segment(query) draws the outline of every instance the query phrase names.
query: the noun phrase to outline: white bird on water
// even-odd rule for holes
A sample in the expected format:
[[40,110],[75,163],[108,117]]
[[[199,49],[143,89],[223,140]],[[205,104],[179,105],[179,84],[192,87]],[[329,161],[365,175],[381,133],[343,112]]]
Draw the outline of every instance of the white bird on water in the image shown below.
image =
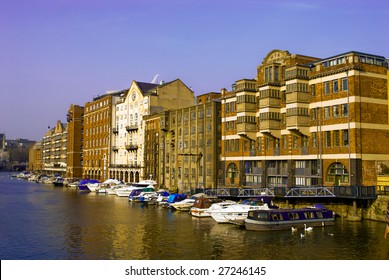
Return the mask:
[[301,233],[300,232],[300,236],[301,240],[303,238],[305,238],[305,234]]
[[292,232],[296,232],[297,230],[297,228],[295,227],[291,227]]
[[307,231],[311,231],[314,229],[312,227],[308,227],[308,229],[305,223],[304,226],[304,230]]

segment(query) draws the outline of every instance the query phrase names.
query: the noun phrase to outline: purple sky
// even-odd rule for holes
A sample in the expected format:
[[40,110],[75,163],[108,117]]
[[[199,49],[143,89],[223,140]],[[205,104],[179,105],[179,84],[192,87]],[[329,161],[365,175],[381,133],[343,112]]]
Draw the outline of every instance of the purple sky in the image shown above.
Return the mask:
[[211,91],[219,91],[224,87],[230,89],[231,84],[242,78],[255,78],[256,68],[271,49],[282,49],[290,52],[324,58],[353,50],[389,57],[389,42],[388,29],[389,1],[335,0],[318,1],[312,0],[119,0],[0,0],[0,133],[5,133],[8,139],[23,138],[40,141],[49,126],[53,127],[57,120],[65,121],[68,108],[72,103],[82,105],[109,90],[119,90],[128,88],[132,80],[150,82],[155,74],[159,74],[159,80],[169,81],[178,78],[194,90],[196,95]]

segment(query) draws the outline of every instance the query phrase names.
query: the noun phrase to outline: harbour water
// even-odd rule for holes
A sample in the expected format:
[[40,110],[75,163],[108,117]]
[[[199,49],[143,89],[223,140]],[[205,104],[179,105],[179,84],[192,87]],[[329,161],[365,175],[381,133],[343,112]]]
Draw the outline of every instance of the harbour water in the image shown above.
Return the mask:
[[11,178],[9,173],[1,172],[0,180],[0,259],[5,260],[389,260],[389,239],[383,239],[385,223],[366,220],[359,222],[351,222],[338,218],[333,226],[322,228],[314,228],[313,232],[301,239],[300,231],[258,232],[247,231],[234,225],[218,224],[210,218],[198,219],[185,212],[174,211],[156,206],[143,206],[129,202],[127,198],[113,195],[90,193],[81,193],[74,189],[66,187],[57,187]]

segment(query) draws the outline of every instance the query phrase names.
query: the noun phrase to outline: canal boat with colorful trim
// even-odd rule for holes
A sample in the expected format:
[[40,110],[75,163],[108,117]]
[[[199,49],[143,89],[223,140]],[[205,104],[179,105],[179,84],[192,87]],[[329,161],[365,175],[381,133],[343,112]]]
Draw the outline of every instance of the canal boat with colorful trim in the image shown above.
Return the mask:
[[287,230],[301,228],[306,229],[307,225],[311,229],[313,227],[333,225],[335,221],[335,215],[333,211],[325,208],[322,204],[318,204],[312,207],[293,209],[280,209],[258,210],[249,211],[248,215],[245,221],[244,225],[247,230],[262,231],[282,230],[289,229]]

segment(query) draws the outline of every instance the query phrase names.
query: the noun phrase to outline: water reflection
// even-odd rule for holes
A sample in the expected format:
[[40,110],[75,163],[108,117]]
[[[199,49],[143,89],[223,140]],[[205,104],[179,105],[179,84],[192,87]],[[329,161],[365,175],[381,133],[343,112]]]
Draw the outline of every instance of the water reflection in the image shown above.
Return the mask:
[[360,223],[347,222],[339,218],[333,227],[315,228],[311,234],[306,234],[304,238],[299,237],[302,231],[258,232],[248,231],[232,225],[217,224],[210,218],[197,219],[184,212],[179,212],[155,206],[143,206],[130,202],[125,198],[109,195],[89,193],[82,194],[73,189],[56,187],[0,177],[0,221],[2,225],[0,229],[0,259],[122,259],[223,260],[264,259],[276,260],[345,259],[389,259],[389,240],[382,238],[385,224],[366,220]]

